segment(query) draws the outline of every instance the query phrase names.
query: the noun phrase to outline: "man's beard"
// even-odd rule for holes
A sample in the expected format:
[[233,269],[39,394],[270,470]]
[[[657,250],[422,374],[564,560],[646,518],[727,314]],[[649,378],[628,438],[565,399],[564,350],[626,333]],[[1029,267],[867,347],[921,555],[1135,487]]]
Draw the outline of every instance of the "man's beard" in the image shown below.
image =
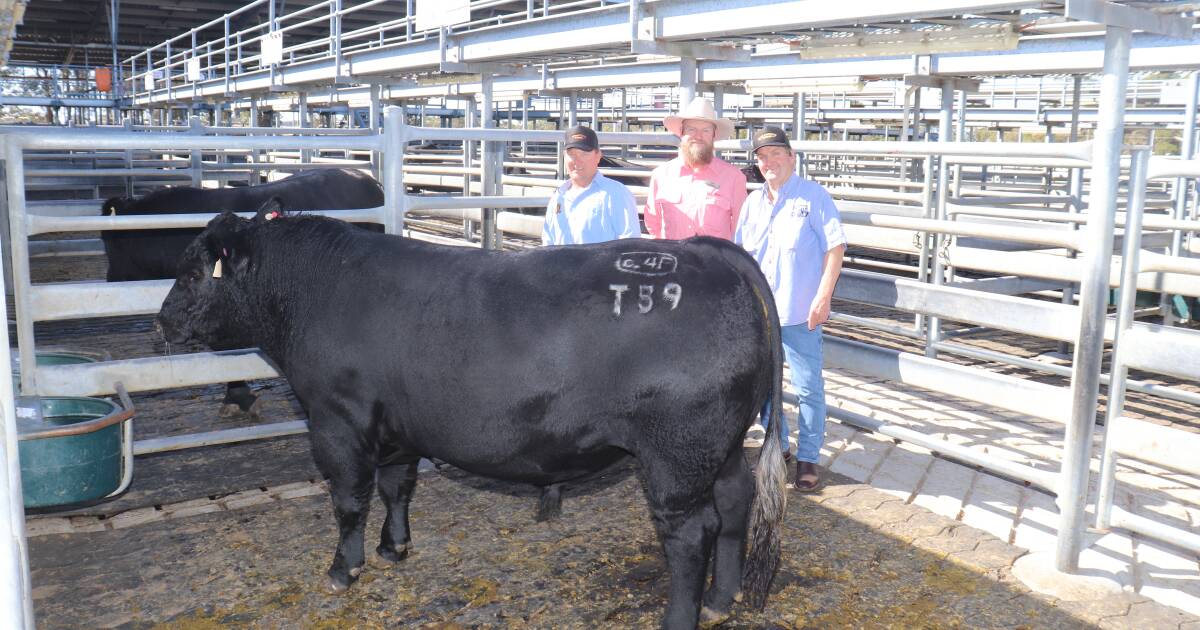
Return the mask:
[[714,152],[713,145],[693,141],[682,144],[679,149],[679,154],[687,163],[695,165],[706,165],[710,163],[714,156]]

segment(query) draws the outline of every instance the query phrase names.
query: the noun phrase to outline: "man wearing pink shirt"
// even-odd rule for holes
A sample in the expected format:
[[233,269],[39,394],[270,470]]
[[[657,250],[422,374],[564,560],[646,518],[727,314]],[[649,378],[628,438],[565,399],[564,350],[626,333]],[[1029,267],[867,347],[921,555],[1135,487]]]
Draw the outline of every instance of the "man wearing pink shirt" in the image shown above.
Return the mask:
[[740,170],[714,155],[714,142],[732,137],[734,125],[731,121],[717,117],[712,104],[704,97],[696,97],[679,115],[667,117],[664,122],[666,129],[680,138],[679,156],[653,170],[643,216],[650,238],[682,239],[698,235],[715,236],[731,240],[742,205],[747,195],[745,176]]

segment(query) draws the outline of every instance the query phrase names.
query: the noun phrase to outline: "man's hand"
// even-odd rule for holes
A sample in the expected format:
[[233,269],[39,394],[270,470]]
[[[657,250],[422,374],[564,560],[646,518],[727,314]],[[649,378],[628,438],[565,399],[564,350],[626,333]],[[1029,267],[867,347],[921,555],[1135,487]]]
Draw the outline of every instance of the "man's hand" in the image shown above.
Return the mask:
[[831,300],[816,297],[810,307],[807,320],[808,330],[815,330],[816,327],[824,323],[829,319],[831,311]]

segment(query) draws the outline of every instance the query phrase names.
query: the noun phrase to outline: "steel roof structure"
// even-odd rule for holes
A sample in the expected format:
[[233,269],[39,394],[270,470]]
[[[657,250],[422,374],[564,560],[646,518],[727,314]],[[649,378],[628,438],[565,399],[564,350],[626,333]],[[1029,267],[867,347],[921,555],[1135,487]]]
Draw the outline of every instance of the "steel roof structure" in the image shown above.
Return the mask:
[[[129,106],[158,107],[200,102],[225,102],[276,91],[317,91],[334,86],[384,84],[393,100],[478,94],[485,76],[496,93],[544,94],[641,86],[741,85],[747,81],[784,81],[824,77],[897,78],[912,74],[970,77],[1100,72],[1103,60],[1103,23],[1117,17],[1153,33],[1136,34],[1130,70],[1200,69],[1200,38],[1194,26],[1200,3],[1177,0],[1106,2],[1102,0],[1034,1],[990,0],[925,0],[913,3],[825,0],[631,0],[619,3],[602,0],[473,0],[469,22],[421,30],[423,16],[412,13],[412,0],[31,0],[16,34],[11,62],[60,64],[112,57],[111,14],[117,14],[116,45]],[[275,63],[264,62],[261,44],[274,33],[286,57]]]

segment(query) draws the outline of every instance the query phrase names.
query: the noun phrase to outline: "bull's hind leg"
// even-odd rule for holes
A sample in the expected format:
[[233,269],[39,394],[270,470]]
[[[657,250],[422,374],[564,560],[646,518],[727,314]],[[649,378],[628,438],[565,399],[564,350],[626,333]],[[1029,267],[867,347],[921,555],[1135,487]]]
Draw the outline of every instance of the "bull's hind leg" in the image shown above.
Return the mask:
[[417,479],[419,456],[399,453],[394,453],[379,464],[377,471],[377,488],[387,513],[381,534],[380,543],[376,550],[378,559],[390,564],[406,559],[411,547],[411,539],[408,518],[408,507]]
[[[353,446],[355,442],[324,428],[321,423],[313,423],[312,439],[314,458],[318,468],[329,481],[334,513],[339,532],[339,540],[332,564],[328,571],[329,587],[333,592],[345,591],[361,573],[364,562],[364,532],[376,471],[374,455]],[[349,424],[335,421],[327,423],[348,431]]]
[[713,501],[720,520],[720,527],[717,535],[712,558],[712,583],[705,595],[700,621],[702,627],[719,624],[729,618],[732,606],[740,591],[745,554],[744,549],[746,538],[749,512],[754,492],[753,480],[745,459],[742,445],[738,444],[730,454],[720,470],[715,484]]
[[651,513],[663,545],[669,572],[668,606],[662,624],[663,629],[692,629],[698,625],[701,601],[708,562],[719,525],[719,517],[710,492],[691,493],[697,489],[679,471],[662,469],[642,462],[646,472],[646,484]]

